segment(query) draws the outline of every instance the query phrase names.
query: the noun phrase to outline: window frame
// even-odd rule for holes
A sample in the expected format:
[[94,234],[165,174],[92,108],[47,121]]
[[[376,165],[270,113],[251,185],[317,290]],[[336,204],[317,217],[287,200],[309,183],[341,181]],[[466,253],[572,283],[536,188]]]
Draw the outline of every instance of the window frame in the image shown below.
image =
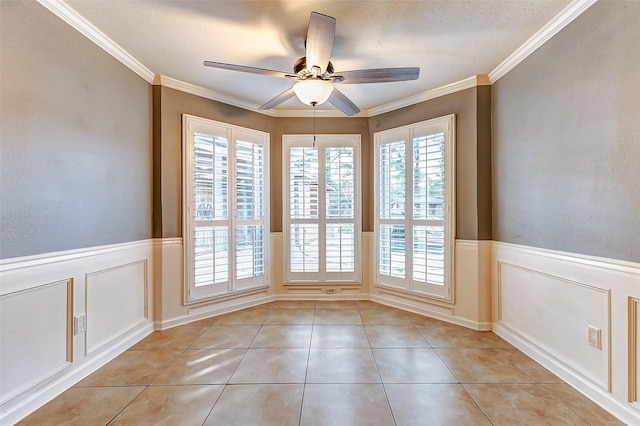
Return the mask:
[[[182,114],[182,215],[183,249],[183,299],[185,306],[226,296],[268,288],[270,284],[269,269],[269,230],[270,222],[269,213],[270,201],[269,194],[270,162],[269,157],[270,137],[268,133],[186,114]],[[193,233],[196,228],[196,220],[192,212],[194,203],[194,145],[195,133],[201,133],[227,139],[227,202],[228,206],[227,219],[211,220],[211,222],[226,222],[228,239],[227,248],[228,281],[202,286],[196,286],[194,274],[195,246]],[[247,142],[263,146],[263,176],[262,219],[243,219],[236,217],[237,184],[236,142]],[[263,226],[263,275],[237,279],[237,263],[236,238],[237,226],[254,225]]]
[[[362,283],[362,195],[361,134],[328,134],[316,135],[315,144],[322,153],[318,152],[318,175],[322,174],[323,180],[318,182],[318,219],[292,219],[290,212],[290,147],[312,147],[314,142],[314,135],[289,134],[282,137],[283,187],[282,185],[283,211],[283,269],[284,285],[292,285],[307,284],[316,285],[325,283],[334,285],[342,283],[351,285]],[[326,219],[326,152],[323,148],[348,147],[354,149],[353,173],[354,177],[354,202],[353,215],[354,237],[354,272],[326,272],[326,233],[327,223],[339,222],[339,219]],[[291,272],[290,243],[290,228],[292,223],[297,223],[302,221],[318,223],[318,236],[322,236],[318,246],[318,272]]]
[[[456,196],[455,186],[456,172],[455,158],[456,152],[455,114],[449,115],[374,133],[374,245],[375,285],[394,289],[449,302],[454,302],[455,294],[455,246],[456,224],[455,204]],[[412,267],[413,259],[413,226],[428,226],[425,219],[413,219],[413,143],[415,138],[425,137],[444,132],[444,214],[444,273],[443,286],[414,280]],[[403,219],[381,219],[381,177],[379,172],[381,163],[380,150],[382,145],[404,141],[405,165],[410,164],[410,171],[405,167],[404,199],[405,210]],[[381,226],[386,224],[404,226],[405,242],[404,277],[380,274],[380,239]]]

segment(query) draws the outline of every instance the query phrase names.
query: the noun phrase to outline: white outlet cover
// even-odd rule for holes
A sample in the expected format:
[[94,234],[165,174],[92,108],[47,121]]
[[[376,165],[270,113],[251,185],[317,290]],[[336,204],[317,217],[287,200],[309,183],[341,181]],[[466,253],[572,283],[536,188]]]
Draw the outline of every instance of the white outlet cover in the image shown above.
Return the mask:
[[77,335],[86,331],[86,314],[84,313],[74,317],[74,335]]
[[589,326],[588,329],[589,334],[588,335],[588,341],[589,345],[598,349],[601,349],[601,329],[593,326]]

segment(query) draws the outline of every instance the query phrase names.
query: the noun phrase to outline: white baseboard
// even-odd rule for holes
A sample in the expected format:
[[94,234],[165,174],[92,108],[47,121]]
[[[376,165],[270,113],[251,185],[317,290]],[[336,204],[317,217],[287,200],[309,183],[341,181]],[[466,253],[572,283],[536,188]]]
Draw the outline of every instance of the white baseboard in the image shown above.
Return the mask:
[[575,371],[572,367],[563,363],[539,347],[534,343],[514,332],[506,327],[499,325],[495,325],[493,331],[499,336],[537,362],[619,419],[630,425],[635,424],[640,424],[640,412],[628,404],[622,403],[601,387],[589,380],[579,373]]
[[[633,301],[640,301],[640,264],[635,263],[503,243],[493,242],[492,263],[493,329],[499,335],[627,424],[640,424],[640,406],[637,393],[640,358],[640,324]],[[588,327],[595,327],[601,330],[600,348],[589,346]]]
[[451,292],[454,298],[441,298],[423,293],[379,284],[372,284],[369,293],[370,299],[380,303],[476,330],[491,330],[492,325],[491,314],[491,273],[490,264],[492,245],[492,241],[477,241],[456,239],[455,244],[455,271],[451,285]]
[[412,300],[408,298],[403,301],[399,300],[398,297],[390,297],[388,292],[383,292],[379,295],[371,295],[370,300],[388,306],[414,313],[426,316],[453,324],[480,331],[487,331],[492,329],[492,322],[480,322],[467,319],[453,314],[453,308],[448,308],[437,305],[431,305],[427,302]]
[[246,296],[238,300],[232,300],[224,302],[218,301],[213,301],[200,305],[189,307],[186,314],[181,316],[162,321],[156,321],[155,326],[156,330],[166,330],[171,328],[214,316],[217,316],[275,301],[276,297],[272,295],[258,295],[257,297],[247,298]]
[[20,404],[12,407],[0,414],[0,424],[14,424],[30,414],[109,362],[154,331],[152,324],[145,324],[136,330],[132,330],[116,344],[104,350],[98,355],[76,367],[66,372],[66,374],[47,384],[42,388],[28,394],[27,398],[23,399]]
[[[0,326],[0,378],[0,424],[11,424],[20,420],[123,352],[153,331],[153,309],[151,301],[153,296],[153,239],[133,242],[0,260],[0,308],[2,315]],[[77,332],[74,328],[74,318],[84,315],[86,330]]]

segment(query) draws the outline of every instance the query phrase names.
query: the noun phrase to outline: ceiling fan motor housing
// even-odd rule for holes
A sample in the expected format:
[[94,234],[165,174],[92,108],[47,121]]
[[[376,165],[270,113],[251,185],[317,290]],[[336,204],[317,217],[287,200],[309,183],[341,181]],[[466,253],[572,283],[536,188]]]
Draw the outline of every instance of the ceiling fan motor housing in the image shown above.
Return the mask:
[[[295,74],[297,74],[302,78],[306,78],[313,75],[311,70],[307,69],[306,57],[300,57],[295,63],[293,69]],[[325,73],[317,76],[323,79],[328,79],[334,71],[333,64],[329,60]]]

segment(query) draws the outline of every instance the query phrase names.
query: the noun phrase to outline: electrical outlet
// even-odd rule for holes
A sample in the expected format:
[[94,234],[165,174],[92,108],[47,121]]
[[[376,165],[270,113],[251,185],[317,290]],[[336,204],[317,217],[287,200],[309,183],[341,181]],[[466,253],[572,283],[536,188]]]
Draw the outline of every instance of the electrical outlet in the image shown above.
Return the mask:
[[601,349],[601,329],[592,326],[588,326],[588,339],[589,345],[598,349]]
[[74,335],[77,335],[86,331],[86,315],[87,314],[83,313],[79,315],[74,317]]
[[327,294],[335,294],[337,293],[336,288],[327,288],[326,291]]

